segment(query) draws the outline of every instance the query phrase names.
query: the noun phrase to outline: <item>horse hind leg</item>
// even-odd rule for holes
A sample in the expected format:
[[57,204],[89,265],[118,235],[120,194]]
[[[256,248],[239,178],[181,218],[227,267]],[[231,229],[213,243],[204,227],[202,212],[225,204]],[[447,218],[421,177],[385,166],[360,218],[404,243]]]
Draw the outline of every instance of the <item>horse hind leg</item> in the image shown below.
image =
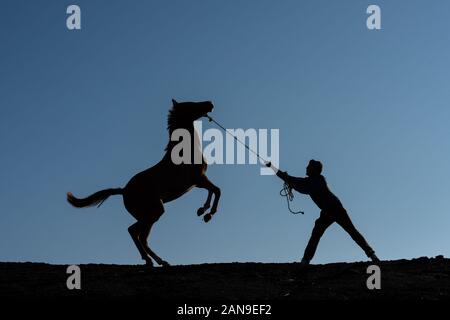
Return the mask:
[[162,200],[157,198],[150,199],[141,197],[124,197],[124,203],[127,211],[138,221],[127,229],[142,258],[148,266],[153,266],[153,262],[152,259],[156,261],[159,265],[168,265],[168,263],[163,260],[152,251],[147,244],[147,240],[152,226],[160,217],[165,212]]
[[146,221],[148,222],[143,222],[141,232],[139,239],[147,254],[156,261],[159,265],[164,266],[169,266],[169,263],[158,256],[155,252],[151,250],[148,244],[148,238],[150,234],[151,229],[155,221]]
[[142,258],[146,263],[147,265],[152,266],[153,266],[153,262],[148,254],[145,249],[145,248],[140,240],[140,236],[142,231],[142,223],[138,221],[129,227],[128,230],[129,233]]

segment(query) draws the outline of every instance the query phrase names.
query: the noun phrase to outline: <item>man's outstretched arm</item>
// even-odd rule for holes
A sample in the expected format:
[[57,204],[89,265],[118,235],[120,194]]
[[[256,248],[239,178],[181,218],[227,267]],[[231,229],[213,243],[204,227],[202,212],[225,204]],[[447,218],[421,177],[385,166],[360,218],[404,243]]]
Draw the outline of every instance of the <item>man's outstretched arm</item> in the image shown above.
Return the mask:
[[275,167],[269,162],[265,164],[267,165],[265,166],[270,167],[276,172],[276,175],[291,187],[297,191],[304,194],[309,194],[309,186],[308,179],[306,178],[296,177],[288,175],[287,172],[279,170],[279,169]]

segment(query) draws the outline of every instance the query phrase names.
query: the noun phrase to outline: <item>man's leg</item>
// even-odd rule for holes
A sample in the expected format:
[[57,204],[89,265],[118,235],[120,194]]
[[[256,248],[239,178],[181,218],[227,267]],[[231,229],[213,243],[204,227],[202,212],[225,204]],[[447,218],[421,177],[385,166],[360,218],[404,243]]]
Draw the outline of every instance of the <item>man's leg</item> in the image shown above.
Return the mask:
[[370,246],[362,235],[356,228],[353,224],[346,210],[343,209],[337,213],[336,221],[352,238],[364,251],[368,257],[372,259],[373,261],[377,262],[379,261],[375,254],[375,252]]
[[306,248],[301,262],[304,264],[309,264],[313,257],[316,251],[320,239],[325,231],[334,221],[330,215],[323,212],[322,211],[320,217],[315,221],[315,225],[312,232],[310,239]]

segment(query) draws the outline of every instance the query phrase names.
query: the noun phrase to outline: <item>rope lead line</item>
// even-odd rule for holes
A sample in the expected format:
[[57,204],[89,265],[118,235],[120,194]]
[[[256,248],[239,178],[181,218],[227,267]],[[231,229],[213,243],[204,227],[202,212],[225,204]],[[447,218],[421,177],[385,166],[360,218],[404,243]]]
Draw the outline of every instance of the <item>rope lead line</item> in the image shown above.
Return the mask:
[[[292,188],[285,182],[284,181],[283,187],[280,191],[280,196],[285,197],[287,202],[288,210],[293,214],[300,214],[298,213],[304,214],[304,212],[300,210],[299,211],[295,211],[291,209],[290,204],[293,200],[294,196],[292,190]],[[231,136],[235,140],[245,147],[248,150],[258,157],[258,158],[266,164],[269,162],[264,159],[258,153],[253,150],[245,143],[232,134],[224,127],[223,126],[208,115],[205,115],[206,118],[208,118],[209,122],[213,122],[225,132]]]
[[243,142],[234,135],[232,134],[225,128],[211,117],[208,115],[204,116],[207,117],[209,120],[209,122],[213,122],[218,126],[224,131],[232,137],[238,142],[242,145],[248,150],[258,157],[258,159],[259,159],[265,163],[269,162],[267,161],[263,158],[256,152],[250,148],[247,144]]
[[291,209],[290,204],[291,201],[292,203],[294,196],[292,190],[292,189],[286,182],[283,185],[283,187],[280,191],[280,196],[285,197],[286,197],[288,209],[292,214],[300,214],[298,213],[304,214],[304,211],[298,210],[300,211],[295,211]]

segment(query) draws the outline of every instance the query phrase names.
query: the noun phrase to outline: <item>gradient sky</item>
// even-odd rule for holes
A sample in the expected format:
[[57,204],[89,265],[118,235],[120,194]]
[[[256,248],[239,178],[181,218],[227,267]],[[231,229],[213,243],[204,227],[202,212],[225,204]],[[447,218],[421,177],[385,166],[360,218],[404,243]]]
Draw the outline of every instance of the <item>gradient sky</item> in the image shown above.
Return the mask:
[[[450,107],[450,40],[449,1],[298,1],[227,1],[223,0],[167,1],[1,1],[0,11],[0,261],[39,261],[53,263],[142,263],[126,229],[135,220],[125,211],[120,197],[112,197],[99,208],[75,210],[64,200],[67,190],[81,197],[103,188],[124,186],[132,175],[160,161],[167,141],[166,118],[173,97],[181,101],[212,100],[216,107],[212,115],[228,128],[280,128],[280,167],[293,175],[302,176],[310,158],[321,160],[330,187],[342,201],[356,225],[383,260],[450,254]],[[223,191],[219,211],[208,225],[196,216],[196,209],[204,202],[206,191],[196,189],[166,206],[166,213],[153,228],[150,247],[172,264],[245,261],[270,262],[290,262],[300,260],[319,210],[308,197],[296,194],[293,207],[305,209],[306,215],[291,215],[279,193],[282,181],[272,176],[260,176],[257,165],[212,165],[207,174]],[[313,263],[365,260],[365,255],[339,226],[334,225],[324,234]],[[66,7],[75,2],[82,9],[82,31],[66,30]],[[366,7],[377,3],[382,9],[382,31],[369,31],[366,27]],[[205,129],[214,126],[204,121]]]

